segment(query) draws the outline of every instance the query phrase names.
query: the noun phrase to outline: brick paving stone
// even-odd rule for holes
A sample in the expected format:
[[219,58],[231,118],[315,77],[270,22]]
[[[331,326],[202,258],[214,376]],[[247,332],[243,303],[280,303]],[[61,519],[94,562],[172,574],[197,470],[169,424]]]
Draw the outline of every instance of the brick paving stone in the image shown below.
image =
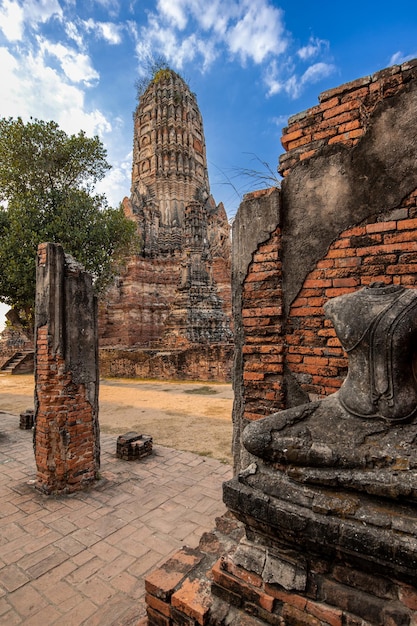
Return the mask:
[[61,615],[60,613],[54,606],[48,605],[30,617],[25,618],[24,622],[25,626],[49,626],[53,624],[59,624]]
[[184,544],[196,546],[203,532],[214,528],[215,518],[226,510],[221,500],[221,484],[231,476],[231,467],[214,460],[154,445],[154,454],[138,462],[125,462],[115,457],[115,435],[102,435],[101,472],[103,478],[93,488],[68,496],[49,497],[35,490],[33,484],[36,473],[31,433],[19,429],[17,417],[0,413],[0,461],[2,468],[0,481],[0,625],[55,626],[93,626],[136,625],[145,614],[144,577],[160,566]]
[[8,601],[21,616],[27,617],[35,613],[36,613],[47,605],[47,600],[30,584],[28,584],[9,594]]
[[27,570],[28,574],[31,579],[35,579],[49,571],[55,569],[56,566],[61,564],[65,562],[68,557],[69,556],[60,551],[56,550],[54,554],[48,557],[39,563],[33,566]]
[[154,551],[150,550],[140,559],[135,560],[128,568],[127,571],[137,578],[144,578],[147,573],[159,566],[164,558],[158,553]]
[[103,561],[110,562],[114,561],[121,553],[119,549],[111,545],[107,542],[103,540],[97,543],[90,547],[90,551],[95,555],[103,560]]
[[54,547],[58,548],[67,554],[73,556],[84,550],[85,546],[72,536],[68,535],[63,537],[59,540],[54,543]]
[[79,567],[84,564],[93,559],[95,555],[92,551],[88,549],[87,551],[87,549],[72,557],[72,561],[74,565],[74,568]]
[[105,603],[114,595],[114,590],[108,584],[96,577],[85,580],[76,587],[81,593],[89,598],[93,602],[98,605]]
[[113,587],[118,590],[127,593],[131,593],[138,588],[138,583],[137,578],[129,574],[125,570],[123,572],[112,578],[110,582]]
[[19,615],[12,609],[2,616],[2,623],[6,626],[12,626],[23,623]]
[[132,555],[122,554],[110,563],[101,568],[98,574],[100,578],[106,581],[109,581],[123,571],[127,570],[136,560]]
[[72,571],[66,579],[73,584],[77,584],[81,582],[86,580],[98,572],[103,566],[104,562],[100,559],[98,557],[94,557],[81,566]]
[[[15,563],[25,556],[25,552],[24,551],[20,549],[16,549],[6,553],[2,555],[4,561],[3,566],[7,564],[8,565],[12,563]],[[1,565],[0,568],[1,570]]]
[[51,602],[55,602],[56,606],[72,597],[76,597],[78,602],[78,590],[67,582],[60,580],[54,581],[53,584],[49,583],[45,588],[42,584],[38,584],[41,579],[37,580],[39,581],[34,581],[33,586],[41,590],[43,595]]
[[76,606],[66,613],[60,618],[62,620],[61,623],[70,625],[74,625],[83,624],[83,622],[97,611],[97,606],[89,600],[84,600],[79,602]]
[[2,568],[0,571],[0,583],[8,592],[12,592],[22,586],[30,580],[28,576],[23,572],[14,564],[13,564],[8,567]]

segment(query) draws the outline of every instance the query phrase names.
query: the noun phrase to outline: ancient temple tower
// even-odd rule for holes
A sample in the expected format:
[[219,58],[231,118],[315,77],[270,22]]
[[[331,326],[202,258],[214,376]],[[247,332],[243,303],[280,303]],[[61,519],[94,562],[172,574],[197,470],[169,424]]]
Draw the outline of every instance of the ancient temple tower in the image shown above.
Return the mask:
[[204,203],[209,196],[209,187],[202,119],[194,96],[180,77],[170,70],[163,69],[158,72],[141,98],[135,115],[131,204],[143,241],[142,253],[146,256],[158,256],[181,248],[184,209],[189,203],[197,200]]
[[230,268],[230,231],[226,213],[222,204],[217,205],[210,193],[202,118],[195,97],[181,77],[170,69],[159,69],[141,97],[134,118],[134,137],[131,196],[123,201],[125,214],[136,222],[141,240],[141,253],[130,259],[127,269],[112,291],[101,315],[101,345],[146,348],[156,347],[181,348],[193,345],[231,343],[231,333],[229,323],[231,311]]

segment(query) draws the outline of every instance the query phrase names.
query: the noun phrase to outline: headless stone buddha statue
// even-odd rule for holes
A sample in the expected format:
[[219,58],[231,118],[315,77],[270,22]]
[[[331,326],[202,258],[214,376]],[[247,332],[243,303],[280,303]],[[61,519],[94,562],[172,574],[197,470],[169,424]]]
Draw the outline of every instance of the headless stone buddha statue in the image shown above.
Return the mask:
[[349,357],[349,372],[340,390],[327,398],[282,411],[249,424],[243,434],[243,444],[267,469],[267,483],[272,485],[272,475],[279,475],[295,484],[324,487],[366,494],[417,501],[417,384],[414,366],[417,352],[417,290],[375,283],[358,291],[332,299],[325,306],[325,313],[333,322],[338,336]]

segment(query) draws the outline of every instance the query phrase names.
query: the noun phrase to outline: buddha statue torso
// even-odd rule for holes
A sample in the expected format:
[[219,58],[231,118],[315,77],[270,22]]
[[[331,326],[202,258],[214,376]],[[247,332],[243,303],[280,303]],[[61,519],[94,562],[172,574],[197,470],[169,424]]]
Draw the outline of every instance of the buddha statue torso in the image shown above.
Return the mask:
[[400,286],[390,286],[376,284],[353,293],[338,297],[326,303],[325,308],[326,315],[332,320],[339,338],[349,357],[349,373],[338,395],[340,402],[349,413],[366,418],[379,417],[393,421],[409,419],[417,410],[417,386],[413,368],[413,362],[417,344],[417,290],[407,289]]

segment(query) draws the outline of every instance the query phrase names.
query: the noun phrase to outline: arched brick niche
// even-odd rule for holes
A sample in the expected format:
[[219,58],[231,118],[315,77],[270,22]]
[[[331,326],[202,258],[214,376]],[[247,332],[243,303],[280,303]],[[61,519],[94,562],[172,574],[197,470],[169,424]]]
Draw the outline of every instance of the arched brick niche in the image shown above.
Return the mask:
[[323,305],[328,299],[353,291],[377,281],[414,287],[417,282],[417,189],[402,202],[400,207],[379,216],[377,220],[369,219],[352,228],[343,231],[307,276],[298,295],[291,305],[285,329],[284,347],[285,361],[301,388],[310,395],[327,395],[334,392],[341,386],[347,371],[347,359],[330,321],[324,318]]

